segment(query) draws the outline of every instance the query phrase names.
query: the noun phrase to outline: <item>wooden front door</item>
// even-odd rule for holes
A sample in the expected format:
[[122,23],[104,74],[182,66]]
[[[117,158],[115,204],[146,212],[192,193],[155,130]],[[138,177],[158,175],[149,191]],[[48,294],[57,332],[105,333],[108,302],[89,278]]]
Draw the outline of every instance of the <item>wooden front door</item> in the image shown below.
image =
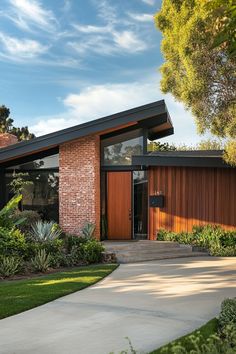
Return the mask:
[[132,217],[131,189],[131,183],[132,181],[131,172],[107,172],[107,211],[108,233],[108,240],[127,240],[131,239]]

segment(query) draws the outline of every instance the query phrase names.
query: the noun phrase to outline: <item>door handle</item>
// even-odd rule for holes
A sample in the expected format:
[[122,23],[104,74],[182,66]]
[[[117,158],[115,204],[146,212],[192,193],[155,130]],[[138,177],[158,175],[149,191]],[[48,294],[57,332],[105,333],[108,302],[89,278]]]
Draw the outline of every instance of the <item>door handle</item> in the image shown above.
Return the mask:
[[129,209],[129,220],[132,220],[132,211],[133,210]]

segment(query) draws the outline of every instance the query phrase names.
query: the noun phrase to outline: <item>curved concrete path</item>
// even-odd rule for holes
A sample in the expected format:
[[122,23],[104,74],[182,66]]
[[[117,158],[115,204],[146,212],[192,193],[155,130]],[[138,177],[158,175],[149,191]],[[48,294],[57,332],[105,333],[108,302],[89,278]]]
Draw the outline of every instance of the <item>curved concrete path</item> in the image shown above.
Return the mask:
[[222,258],[200,257],[194,258],[176,259],[121,265],[115,272],[99,283],[93,286],[34,309],[0,321],[0,354],[107,354],[113,351],[117,354],[128,347],[125,337],[129,337],[136,350],[148,352],[174,339],[187,333],[200,326],[219,313],[220,301],[227,297],[232,297],[236,295],[236,258]]

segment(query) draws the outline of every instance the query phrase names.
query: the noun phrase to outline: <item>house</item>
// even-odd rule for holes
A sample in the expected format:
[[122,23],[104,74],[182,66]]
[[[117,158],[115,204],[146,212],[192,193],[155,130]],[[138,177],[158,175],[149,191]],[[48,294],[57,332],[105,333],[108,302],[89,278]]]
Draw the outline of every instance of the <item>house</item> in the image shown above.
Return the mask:
[[176,231],[184,231],[191,230],[193,225],[210,223],[218,224],[227,229],[236,229],[236,169],[229,166],[222,159],[222,151],[181,151],[148,153],[148,141],[158,139],[173,134],[174,130],[165,102],[161,100],[156,102],[115,114],[30,140],[18,143],[8,137],[0,136],[0,146],[9,145],[0,148],[0,184],[1,206],[11,197],[10,183],[14,172],[24,172],[32,183],[27,186],[23,202],[25,209],[37,210],[44,218],[58,220],[64,231],[78,234],[86,222],[96,223],[96,238],[113,240],[122,239],[155,239],[157,230],[161,228]]

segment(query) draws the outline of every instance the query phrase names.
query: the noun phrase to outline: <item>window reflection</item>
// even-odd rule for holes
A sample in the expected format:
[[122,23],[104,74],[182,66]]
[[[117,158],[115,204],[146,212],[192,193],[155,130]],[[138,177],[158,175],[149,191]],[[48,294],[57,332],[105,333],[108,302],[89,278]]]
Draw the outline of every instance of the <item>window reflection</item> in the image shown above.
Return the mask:
[[106,166],[113,165],[131,165],[133,155],[137,155],[142,154],[143,150],[143,136],[140,136],[140,131],[136,131],[131,133],[134,136],[130,136],[131,134],[123,134],[112,138],[106,139],[102,141],[102,164]]

